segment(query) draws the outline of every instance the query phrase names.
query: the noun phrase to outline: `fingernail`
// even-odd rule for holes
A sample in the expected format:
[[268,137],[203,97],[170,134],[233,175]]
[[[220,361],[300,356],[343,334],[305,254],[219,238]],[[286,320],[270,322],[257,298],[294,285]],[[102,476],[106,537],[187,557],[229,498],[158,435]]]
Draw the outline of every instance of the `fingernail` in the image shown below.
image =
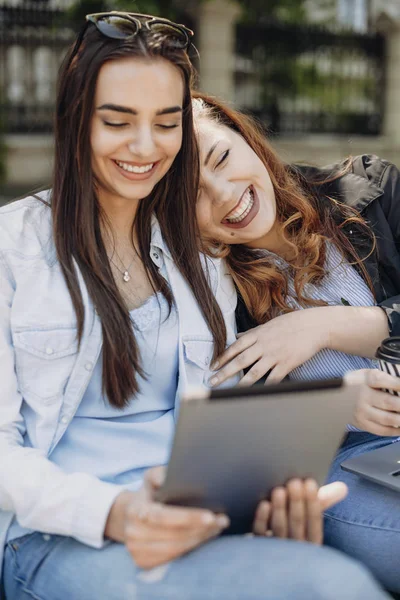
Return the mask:
[[209,381],[210,385],[213,386],[217,384],[218,382],[218,378],[216,377],[212,377]]
[[214,370],[218,369],[220,364],[219,361],[214,362],[211,366],[211,369]]
[[206,525],[210,525],[215,522],[215,516],[213,513],[209,512],[208,512],[204,514],[202,518],[202,522]]
[[217,519],[217,525],[222,529],[224,529],[228,527],[230,523],[230,522],[229,518],[225,515],[218,515],[216,521]]

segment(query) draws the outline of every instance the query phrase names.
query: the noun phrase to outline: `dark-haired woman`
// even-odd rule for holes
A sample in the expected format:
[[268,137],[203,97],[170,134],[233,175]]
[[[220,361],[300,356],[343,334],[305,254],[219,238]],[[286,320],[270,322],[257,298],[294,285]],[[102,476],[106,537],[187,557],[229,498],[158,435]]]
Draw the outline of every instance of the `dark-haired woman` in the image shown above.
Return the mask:
[[[195,214],[197,178],[190,91],[192,73],[187,53],[192,33],[181,25],[142,15],[109,13],[91,16],[65,60],[59,79],[55,135],[55,167],[52,191],[37,198],[30,197],[0,210],[0,525],[4,591],[7,599],[81,600],[247,598],[337,598],[342,575],[349,583],[343,598],[362,598],[372,587],[378,599],[384,595],[364,570],[344,556],[316,545],[261,538],[221,538],[187,554],[225,529],[228,519],[209,511],[162,506],[153,500],[163,475],[156,466],[166,464],[173,434],[177,394],[187,382],[199,385],[209,378],[209,358],[234,340],[235,291],[218,258],[205,261],[206,274],[198,254]],[[313,482],[294,482],[294,489],[278,494],[278,511],[263,503],[256,517],[255,530],[261,529],[270,510],[275,514],[274,523],[300,523],[301,531],[289,534],[302,540],[305,523],[316,528],[308,534],[314,542],[321,538],[321,499]],[[343,484],[322,490],[327,507],[343,496]],[[287,496],[290,500],[289,519],[285,519]]]
[[400,503],[398,494],[341,471],[340,463],[346,458],[399,440],[400,399],[383,392],[382,388],[400,391],[400,380],[378,370],[373,356],[382,339],[400,332],[400,174],[395,166],[374,156],[360,156],[325,169],[288,166],[283,163],[269,145],[263,132],[254,122],[211,97],[199,95],[194,101],[195,122],[200,142],[201,173],[197,215],[206,250],[225,258],[240,295],[237,315],[239,338],[215,363],[211,384],[219,385],[242,370],[247,370],[241,383],[254,383],[267,374],[267,381],[279,381],[286,377],[296,380],[343,376],[348,371],[360,370],[351,375],[364,383],[364,393],[355,410],[354,421],[332,468],[329,480],[342,480],[349,486],[347,499],[326,512],[325,541],[366,563],[387,588],[400,593],[397,559],[400,551]]

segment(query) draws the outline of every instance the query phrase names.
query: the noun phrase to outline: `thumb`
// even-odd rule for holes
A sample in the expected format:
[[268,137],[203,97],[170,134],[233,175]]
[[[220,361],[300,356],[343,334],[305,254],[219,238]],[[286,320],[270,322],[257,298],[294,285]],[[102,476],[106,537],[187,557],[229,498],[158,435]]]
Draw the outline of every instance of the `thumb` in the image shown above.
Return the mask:
[[318,498],[321,504],[322,510],[325,510],[336,504],[341,501],[346,497],[348,493],[348,489],[346,484],[342,482],[334,482],[321,487],[318,492]]
[[149,487],[151,492],[157,491],[163,484],[165,480],[166,472],[166,466],[160,466],[158,467],[154,467],[147,470],[145,476],[146,485]]

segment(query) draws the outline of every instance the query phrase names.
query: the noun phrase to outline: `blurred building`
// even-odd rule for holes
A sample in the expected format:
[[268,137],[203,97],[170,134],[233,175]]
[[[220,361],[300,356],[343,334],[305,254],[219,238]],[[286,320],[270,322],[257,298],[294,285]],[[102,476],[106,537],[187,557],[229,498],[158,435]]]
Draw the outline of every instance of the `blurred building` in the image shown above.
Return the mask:
[[[232,0],[209,0],[198,5],[196,44],[200,51],[201,88],[232,102],[258,117],[273,137],[273,142],[288,160],[303,160],[325,164],[351,153],[373,152],[400,163],[400,0],[305,0],[309,24],[240,23],[240,10]],[[74,34],[62,17],[71,0],[0,0],[0,124],[7,147],[7,180],[2,196],[18,194],[48,182],[51,174],[53,109],[57,71],[66,48]],[[386,17],[379,20],[381,31],[377,32],[377,18],[384,12]]]

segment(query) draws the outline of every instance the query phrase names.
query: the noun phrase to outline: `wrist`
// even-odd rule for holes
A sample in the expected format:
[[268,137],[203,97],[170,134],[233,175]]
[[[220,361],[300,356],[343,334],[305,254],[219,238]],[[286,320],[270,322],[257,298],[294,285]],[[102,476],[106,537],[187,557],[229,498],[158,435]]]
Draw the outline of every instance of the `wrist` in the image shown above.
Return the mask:
[[114,541],[124,543],[125,537],[125,531],[126,511],[128,506],[135,501],[137,495],[135,492],[123,491],[118,495],[113,504],[108,515],[104,531],[104,537]]
[[322,307],[314,307],[317,315],[320,317],[314,321],[314,326],[317,331],[318,347],[318,351],[325,349],[331,349],[335,342],[336,327],[339,315],[336,309],[341,308],[336,306],[326,306]]

